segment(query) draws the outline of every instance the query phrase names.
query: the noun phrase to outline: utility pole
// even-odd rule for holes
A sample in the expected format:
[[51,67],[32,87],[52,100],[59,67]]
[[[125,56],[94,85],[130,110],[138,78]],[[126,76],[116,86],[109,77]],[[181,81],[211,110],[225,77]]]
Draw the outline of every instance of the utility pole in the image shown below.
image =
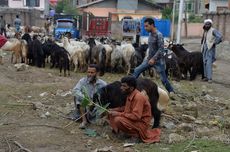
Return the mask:
[[180,0],[179,11],[178,28],[177,26],[177,41],[175,41],[179,44],[180,43],[181,33],[181,29],[182,17],[184,5],[184,0]]
[[76,0],[72,0],[73,7],[76,8]]
[[185,32],[185,36],[187,39],[188,35],[187,22],[187,13],[185,8],[184,13],[185,15],[184,20]]
[[175,18],[175,14],[176,4],[176,0],[174,0],[173,4],[173,8],[172,21],[172,26],[171,37],[171,41],[173,41],[174,37],[174,32]]
[[45,5],[44,12],[44,16],[48,16],[49,14],[49,0],[45,0],[45,4],[43,5]]

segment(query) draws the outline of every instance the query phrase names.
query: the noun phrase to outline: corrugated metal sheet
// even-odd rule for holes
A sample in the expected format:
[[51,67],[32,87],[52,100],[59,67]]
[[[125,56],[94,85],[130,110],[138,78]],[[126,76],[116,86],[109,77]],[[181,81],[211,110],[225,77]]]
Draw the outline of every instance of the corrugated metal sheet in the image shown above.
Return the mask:
[[136,10],[138,6],[138,0],[118,0],[117,5],[117,9],[121,9],[132,10]]
[[[169,37],[171,32],[170,31],[171,27],[171,23],[170,20],[166,19],[157,19],[153,18],[155,23],[155,25],[157,29],[158,30],[162,33],[164,37]],[[141,20],[141,36],[147,36],[150,34],[145,30],[144,26],[144,22],[146,18],[147,17],[143,17]]]

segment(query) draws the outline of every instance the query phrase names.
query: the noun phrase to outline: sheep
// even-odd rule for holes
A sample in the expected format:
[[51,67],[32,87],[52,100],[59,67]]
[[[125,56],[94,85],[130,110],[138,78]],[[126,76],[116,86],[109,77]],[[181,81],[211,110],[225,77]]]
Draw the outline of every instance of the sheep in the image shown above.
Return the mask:
[[106,59],[105,63],[106,65],[106,69],[110,69],[111,67],[111,54],[113,50],[113,48],[108,44],[103,44],[104,47],[106,51]]
[[34,35],[33,40],[31,44],[32,56],[33,57],[32,64],[37,66],[38,67],[45,67],[45,60],[44,51],[43,51],[41,42],[39,41],[37,35]]
[[195,79],[197,74],[200,73],[202,74],[202,78],[204,78],[203,61],[202,53],[200,52],[189,52],[182,46],[184,45],[178,44],[170,44],[169,47],[175,53],[179,59],[179,65],[181,69],[183,75],[185,79],[187,78],[187,74],[189,71],[190,76],[190,80],[194,80]]
[[130,60],[132,55],[135,51],[135,48],[131,45],[133,44],[124,44],[120,46],[122,47],[121,48],[123,55],[123,56],[126,66],[126,71],[128,75],[130,73],[131,63],[130,65]]
[[85,61],[84,52],[82,48],[78,46],[75,46],[71,45],[67,37],[64,37],[63,40],[63,45],[65,49],[69,52],[71,59],[75,67],[74,70],[75,73],[77,70],[79,64],[80,70],[82,70],[83,69],[85,65]]
[[106,52],[105,47],[101,44],[99,45],[97,45],[92,48],[91,56],[92,58],[93,63],[99,65],[100,70],[99,75],[102,76],[104,75],[105,69],[106,56]]
[[22,62],[26,62],[24,63],[28,64],[27,56],[28,52],[28,48],[29,50],[28,45],[26,40],[21,40],[21,49],[22,55],[21,53],[22,58]]
[[32,26],[31,29],[34,33],[41,33],[41,31],[42,31],[40,27],[34,26]]
[[[21,42],[17,39],[13,38],[11,39],[4,44],[1,49],[4,51],[12,51],[11,62],[12,63],[17,63],[18,59],[20,58],[22,53],[21,50]],[[13,62],[14,54],[16,58],[15,57],[15,62]]]
[[166,52],[164,56],[166,65],[166,67],[165,71],[166,75],[172,77],[170,78],[177,80],[175,81],[180,81],[181,79],[181,73],[179,65],[179,60],[175,53],[168,49],[166,49]]
[[123,72],[123,64],[122,66],[123,62],[123,54],[121,48],[121,46],[117,45],[115,46],[114,47],[114,48],[111,54],[111,70],[114,72]]
[[87,57],[89,56],[90,47],[87,43],[79,41],[76,41],[72,39],[70,39],[70,43],[71,45],[81,47],[83,51],[82,54],[82,60],[81,58],[82,61],[81,62],[83,63],[81,69],[81,70],[85,71],[83,70],[86,70]]

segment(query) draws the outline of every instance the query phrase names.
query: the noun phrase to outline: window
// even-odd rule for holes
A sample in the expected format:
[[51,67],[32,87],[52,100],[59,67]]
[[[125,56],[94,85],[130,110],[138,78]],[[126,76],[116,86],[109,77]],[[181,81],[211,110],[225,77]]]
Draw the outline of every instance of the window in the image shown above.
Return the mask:
[[39,7],[40,5],[40,0],[24,0],[25,6],[32,7]]
[[228,7],[220,6],[217,7],[217,12],[224,11],[224,10],[228,10]]
[[58,21],[57,24],[57,28],[72,28],[73,26],[73,22],[67,21]]
[[[184,7],[187,12],[194,12],[195,6],[194,5],[194,1],[184,1]],[[179,11],[179,8],[180,2],[179,0],[176,4],[176,10]]]
[[186,11],[189,12],[194,12],[194,3],[192,2],[187,2],[185,3],[186,9]]
[[0,0],[0,6],[8,6],[8,0]]

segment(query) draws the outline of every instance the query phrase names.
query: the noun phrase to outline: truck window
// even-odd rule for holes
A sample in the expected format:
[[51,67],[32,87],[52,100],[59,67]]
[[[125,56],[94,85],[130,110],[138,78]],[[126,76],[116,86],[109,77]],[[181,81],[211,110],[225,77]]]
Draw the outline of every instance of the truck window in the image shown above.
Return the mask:
[[73,23],[71,22],[67,22],[59,21],[57,24],[57,28],[72,28],[73,27]]

